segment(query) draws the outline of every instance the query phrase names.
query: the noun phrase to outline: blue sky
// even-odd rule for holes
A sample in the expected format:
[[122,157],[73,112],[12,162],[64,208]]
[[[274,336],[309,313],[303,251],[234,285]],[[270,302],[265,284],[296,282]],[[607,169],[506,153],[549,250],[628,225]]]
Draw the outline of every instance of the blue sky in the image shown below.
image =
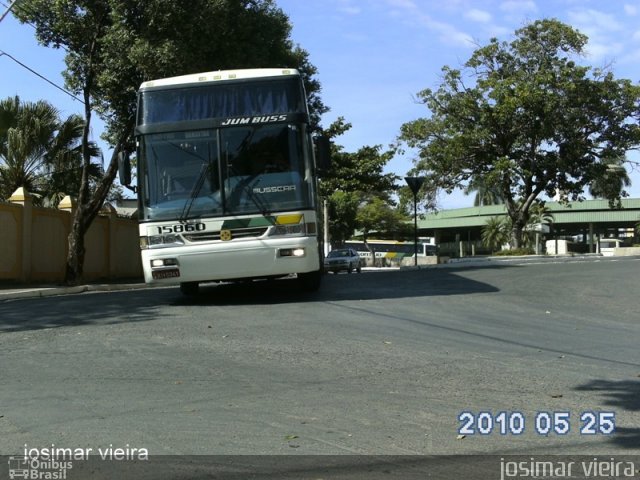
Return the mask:
[[[597,67],[610,66],[617,77],[640,81],[640,0],[348,0],[275,0],[293,23],[292,39],[309,52],[311,63],[318,67],[324,103],[332,109],[322,120],[325,127],[341,115],[354,126],[339,141],[347,151],[354,151],[365,145],[388,145],[394,141],[402,124],[428,114],[425,108],[415,102],[415,95],[421,89],[438,87],[441,68],[445,65],[460,67],[477,47],[485,44],[494,36],[502,40],[511,40],[514,31],[532,20],[553,17],[571,25],[590,37],[585,63]],[[63,53],[37,46],[32,27],[19,24],[9,15],[0,25],[0,49],[60,85],[64,83],[60,73],[64,68]],[[63,115],[82,112],[82,105],[5,56],[0,56],[0,98],[17,94],[24,100],[46,99],[59,108]],[[459,194],[439,198],[440,208],[468,207],[473,199]],[[410,155],[393,159],[386,170],[403,177],[412,165]],[[631,173],[633,184],[629,191],[633,197],[640,197],[640,172]],[[102,125],[97,121],[93,131],[94,139],[99,141]],[[4,12],[8,0],[0,0],[0,12]],[[640,156],[633,152],[629,157],[640,161]]]

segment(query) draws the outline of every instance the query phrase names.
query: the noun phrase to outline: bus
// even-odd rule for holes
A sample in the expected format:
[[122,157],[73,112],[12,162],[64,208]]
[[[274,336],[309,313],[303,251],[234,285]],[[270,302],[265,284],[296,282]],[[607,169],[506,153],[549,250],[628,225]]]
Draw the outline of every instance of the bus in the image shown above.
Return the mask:
[[[378,259],[385,259],[386,262],[399,264],[405,258],[413,258],[415,255],[415,245],[413,241],[379,240],[374,239],[372,240],[367,240],[367,246],[362,240],[350,240],[345,242],[345,247],[352,248],[358,252],[358,254],[368,262],[373,263],[373,254]],[[433,256],[437,254],[437,248],[433,238],[428,237],[426,238],[420,238],[417,245],[418,249],[418,257]]]
[[[308,108],[301,74],[296,69],[247,69],[209,72],[143,82],[138,93],[136,129],[137,186],[132,188],[138,193],[140,248],[145,281],[152,284],[177,284],[185,295],[197,294],[200,282],[250,280],[281,277],[295,274],[302,288],[311,292],[319,287],[322,273],[322,239],[319,230],[317,171],[329,165],[327,137],[312,138]],[[131,185],[131,161],[124,151],[119,157],[120,180],[123,185]]]

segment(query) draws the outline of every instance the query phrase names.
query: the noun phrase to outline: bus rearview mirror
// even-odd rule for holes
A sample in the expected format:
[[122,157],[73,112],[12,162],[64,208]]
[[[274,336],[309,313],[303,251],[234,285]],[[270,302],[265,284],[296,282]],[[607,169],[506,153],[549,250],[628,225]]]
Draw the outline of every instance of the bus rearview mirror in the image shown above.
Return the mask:
[[324,135],[320,135],[315,139],[316,153],[316,163],[317,167],[320,171],[325,172],[330,168],[331,164],[331,143],[330,138]]
[[129,156],[127,152],[118,152],[118,164],[119,180],[122,186],[128,186],[131,184],[132,178],[131,162]]

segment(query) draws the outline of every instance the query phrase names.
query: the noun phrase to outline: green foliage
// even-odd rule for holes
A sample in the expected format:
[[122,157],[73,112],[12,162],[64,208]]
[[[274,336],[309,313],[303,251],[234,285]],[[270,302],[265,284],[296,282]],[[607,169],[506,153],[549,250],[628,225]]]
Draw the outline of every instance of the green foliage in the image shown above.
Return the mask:
[[388,202],[377,196],[368,196],[362,203],[356,215],[356,227],[362,231],[365,242],[370,232],[375,231],[379,233],[383,236],[391,232],[395,232],[402,228],[408,219],[408,218],[396,209],[390,206]]
[[555,219],[553,215],[549,209],[542,203],[536,202],[530,209],[530,213],[527,225],[532,226],[538,224],[542,224],[551,225]]
[[495,182],[491,181],[489,178],[481,176],[476,176],[471,179],[469,183],[464,189],[465,196],[473,192],[476,192],[473,205],[476,207],[483,206],[504,204],[504,201],[498,187]]
[[44,101],[34,102],[21,102],[18,96],[6,98],[0,102],[0,158],[2,162],[0,169],[0,195],[6,199],[19,187],[24,187],[28,190],[35,191],[39,173],[43,163],[47,147],[56,129],[58,118],[58,112],[52,105]]
[[[35,203],[47,206],[56,206],[65,194],[76,192],[79,188],[82,157],[80,143],[84,126],[84,120],[79,115],[72,115],[64,120],[60,120],[58,110],[49,103],[43,100],[36,102],[21,102],[17,95],[0,101],[0,198],[7,199],[18,187],[24,187],[35,196]],[[90,178],[99,178],[102,172],[98,164],[91,163]],[[95,143],[90,143],[90,155],[97,158],[101,153]]]
[[[436,209],[436,198],[437,186],[432,177],[427,176],[416,196],[417,200],[417,212]],[[399,201],[398,209],[407,216],[412,218],[414,214],[414,194],[403,179],[403,185],[397,190]],[[414,176],[410,171],[409,175]]]
[[511,224],[507,218],[494,216],[488,219],[485,225],[482,229],[481,237],[483,244],[493,251],[496,251],[509,242],[511,231]]
[[127,0],[18,0],[14,12],[19,19],[36,25],[36,37],[43,45],[67,48],[65,80],[69,89],[79,94],[88,89],[92,99],[92,104],[106,120],[110,143],[116,142],[121,129],[127,127],[134,112],[136,91],[142,81],[176,75],[235,68],[290,67],[299,68],[304,76],[314,121],[327,110],[319,97],[320,85],[315,77],[317,70],[309,61],[307,52],[290,40],[291,26],[285,13],[271,0],[193,0],[186,2],[163,0],[146,0],[142,2]]
[[[329,172],[322,178],[321,187],[321,195],[328,196],[339,190],[345,192],[376,193],[386,198],[396,189],[395,182],[400,178],[393,174],[385,174],[383,170],[385,166],[394,155],[393,150],[383,151],[380,145],[362,147],[354,153],[344,152],[343,147],[333,141],[332,146],[332,164]],[[344,118],[340,117],[327,128],[323,133],[333,140],[347,131],[351,128],[351,124],[345,122]]]
[[[317,122],[326,109],[319,97],[320,85],[313,77],[317,70],[309,63],[307,52],[294,45],[290,38],[291,26],[286,15],[270,0],[193,0],[186,2],[167,0],[17,0],[13,13],[23,22],[28,22],[35,26],[37,39],[43,45],[66,50],[66,70],[63,74],[67,88],[82,97],[85,103],[82,145],[82,171],[75,213],[69,238],[66,282],[75,283],[81,278],[84,258],[84,236],[107,196],[117,171],[117,156],[121,151],[130,152],[134,151],[133,132],[137,90],[142,80],[214,70],[238,68],[281,67],[299,68],[303,72],[312,110],[312,120]],[[91,117],[94,110],[105,120],[106,130],[103,136],[113,148],[112,156],[101,180],[91,190],[89,176],[91,161],[89,138]]]
[[594,179],[589,186],[589,193],[595,198],[609,199],[611,207],[621,208],[620,196],[627,196],[624,189],[632,184],[624,165],[626,158],[616,157],[615,158],[603,159],[603,161],[606,165],[606,171],[600,176]]
[[[392,174],[384,174],[384,167],[393,156],[394,151],[383,151],[381,146],[364,146],[354,153],[344,152],[343,147],[335,142],[335,138],[340,136],[352,127],[341,116],[322,133],[334,140],[332,144],[332,165],[330,170],[322,179],[320,185],[321,195],[327,199],[329,203],[330,235],[334,244],[340,244],[351,237],[358,226],[357,216],[360,214],[359,210],[366,207],[374,197],[384,204],[385,212],[392,209],[391,195],[396,189],[395,182],[400,178]],[[385,223],[388,219],[381,217],[378,227],[385,229]],[[362,214],[363,218],[370,218],[369,214]]]
[[346,192],[339,190],[331,195],[328,200],[329,204],[329,228],[332,244],[341,245],[352,236],[356,228],[356,218],[361,197],[360,193],[354,192]]
[[[489,44],[476,50],[461,70],[443,67],[443,82],[437,90],[424,90],[417,95],[430,112],[429,116],[404,124],[399,139],[418,151],[416,170],[432,177],[440,188],[448,192],[480,179],[495,187],[503,199],[512,224],[512,244],[520,246],[531,208],[541,194],[554,195],[557,190],[563,191],[571,201],[582,198],[584,188],[607,171],[606,159],[624,156],[625,151],[640,143],[640,130],[636,120],[640,115],[640,87],[629,80],[616,80],[611,73],[577,65],[573,59],[583,52],[587,37],[557,20],[538,20],[515,32],[515,38],[510,44],[493,38]],[[607,196],[616,197],[616,191],[607,190]]]
[[532,255],[536,253],[530,248],[516,248],[518,249],[503,250],[495,253],[494,255],[497,256],[515,256]]
[[[501,217],[495,216],[489,218],[482,229],[481,238],[484,245],[494,251],[512,242],[513,223],[509,217]],[[535,232],[533,227],[539,224],[544,224],[549,225],[553,223],[554,219],[548,208],[541,203],[535,203],[530,210],[530,215],[525,226],[521,239],[521,246],[512,246],[507,251],[519,251],[523,248],[530,250],[535,242]]]

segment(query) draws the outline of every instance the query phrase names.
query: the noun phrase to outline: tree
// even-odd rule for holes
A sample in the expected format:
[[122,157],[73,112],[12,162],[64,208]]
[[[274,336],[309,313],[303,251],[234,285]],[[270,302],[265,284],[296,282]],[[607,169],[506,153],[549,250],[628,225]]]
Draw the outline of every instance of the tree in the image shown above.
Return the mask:
[[511,226],[508,218],[506,217],[493,216],[488,219],[482,229],[481,238],[483,244],[494,252],[498,250],[509,241]]
[[[421,186],[416,196],[418,213],[419,211],[437,210],[437,200],[436,196],[438,188],[433,179],[427,176]],[[398,199],[398,210],[408,217],[414,217],[414,196],[413,192],[403,179],[401,186],[397,189]],[[420,176],[420,172],[413,169],[407,173],[407,176]]]
[[[383,151],[381,145],[371,146],[363,146],[354,153],[344,152],[343,147],[334,141],[332,145],[332,164],[330,170],[322,177],[321,194],[327,197],[336,191],[369,193],[376,192],[382,195],[390,195],[396,188],[395,184],[399,177],[390,173],[384,174],[384,168],[394,155],[394,150]],[[322,132],[332,140],[343,134],[351,128],[351,124],[345,122],[344,117],[340,117]]]
[[[0,161],[0,198],[8,198],[18,187],[24,187],[29,191],[36,194],[37,202],[46,205],[57,205],[60,199],[58,192],[71,192],[77,185],[81,136],[84,122],[80,116],[72,115],[64,120],[60,120],[58,110],[51,104],[43,100],[35,102],[21,102],[17,95],[0,101]],[[91,156],[96,157],[100,153],[95,143],[90,143]],[[92,172],[97,175],[97,164]]]
[[342,245],[347,240],[352,237],[356,227],[356,219],[361,200],[360,195],[356,192],[346,192],[338,190],[329,196],[329,227],[332,243],[335,245]]
[[17,95],[0,101],[0,158],[2,162],[0,169],[0,185],[2,197],[7,199],[18,187],[23,187],[34,192],[38,177],[38,172],[42,165],[48,144],[56,128],[58,117],[58,112],[52,105],[44,101],[34,102],[21,102]]
[[[594,179],[589,186],[589,193],[595,198],[609,199],[613,198],[623,196],[625,191],[625,187],[629,187],[632,184],[630,178],[624,166],[625,158],[616,157],[603,160],[607,167],[606,171],[599,177]],[[619,201],[611,205],[621,207]]]
[[[38,41],[46,46],[66,49],[66,70],[64,74],[66,87],[84,99],[84,127],[82,141],[82,170],[76,208],[72,222],[65,279],[67,283],[78,283],[82,278],[85,251],[84,236],[107,196],[116,174],[118,154],[134,151],[133,130],[135,119],[136,92],[141,82],[148,79],[222,69],[267,67],[299,67],[306,77],[307,91],[312,104],[312,118],[316,120],[325,109],[319,97],[319,83],[311,77],[317,72],[308,61],[308,54],[290,41],[291,26],[286,15],[270,0],[194,0],[187,2],[164,0],[148,0],[141,2],[126,0],[18,0],[13,12],[20,20],[34,24]],[[102,137],[113,147],[111,158],[102,178],[90,189],[91,154],[89,136],[92,114],[95,110],[105,122],[107,128]]]
[[[408,218],[398,210],[389,205],[387,201],[377,196],[370,195],[365,198],[357,212],[356,217],[356,226],[362,233],[364,243],[369,248],[367,241],[370,232],[374,231],[382,234],[404,230]],[[374,260],[376,255],[373,255]]]
[[[47,149],[39,183],[39,191],[42,195],[42,205],[56,207],[65,195],[79,192],[82,167],[82,146],[81,141],[84,128],[84,119],[75,113],[59,124],[57,134]],[[102,177],[103,169],[99,163],[91,161],[88,172],[91,187]],[[89,142],[89,154],[92,159],[101,158],[101,152],[95,142]]]
[[612,73],[577,65],[573,59],[583,52],[588,37],[556,20],[538,20],[515,32],[515,39],[510,44],[493,38],[488,45],[477,49],[461,70],[443,67],[443,83],[434,91],[427,89],[417,95],[430,111],[430,116],[403,124],[399,139],[417,150],[416,170],[428,173],[447,193],[480,177],[485,183],[498,187],[512,225],[512,244],[518,248],[522,241],[522,233],[530,215],[530,209],[543,193],[552,197],[557,189],[566,193],[571,200],[580,200],[585,187],[607,171],[606,159],[623,156],[626,151],[640,143],[640,130],[638,126],[640,89],[629,80],[616,80]]
[[[493,216],[488,219],[482,229],[481,235],[482,243],[493,251],[496,251],[503,246],[507,245],[512,239],[511,235],[512,227],[511,219],[508,217]],[[515,248],[526,247],[533,247],[536,243],[536,225],[543,224],[549,225],[553,223],[554,218],[550,210],[540,202],[531,207],[529,217],[523,233],[521,245]]]
[[474,207],[504,204],[504,200],[502,198],[499,190],[495,184],[489,184],[483,177],[477,176],[479,177],[474,177],[464,189],[465,196],[473,192],[477,192],[474,198]]
[[532,226],[538,224],[542,224],[551,225],[555,219],[550,209],[542,203],[537,203],[531,207],[530,212],[529,221],[528,225]]
[[[384,173],[384,167],[395,153],[391,150],[384,151],[380,145],[372,146],[364,146],[353,153],[344,151],[343,147],[334,141],[331,148],[332,164],[330,170],[323,175],[320,185],[321,196],[327,199],[329,206],[329,229],[333,243],[340,244],[352,236],[356,228],[356,218],[358,210],[368,197],[374,195],[391,204],[391,195],[397,188],[395,184],[399,177],[390,173]],[[349,130],[351,126],[343,117],[339,117],[322,133],[331,139],[335,139]]]

